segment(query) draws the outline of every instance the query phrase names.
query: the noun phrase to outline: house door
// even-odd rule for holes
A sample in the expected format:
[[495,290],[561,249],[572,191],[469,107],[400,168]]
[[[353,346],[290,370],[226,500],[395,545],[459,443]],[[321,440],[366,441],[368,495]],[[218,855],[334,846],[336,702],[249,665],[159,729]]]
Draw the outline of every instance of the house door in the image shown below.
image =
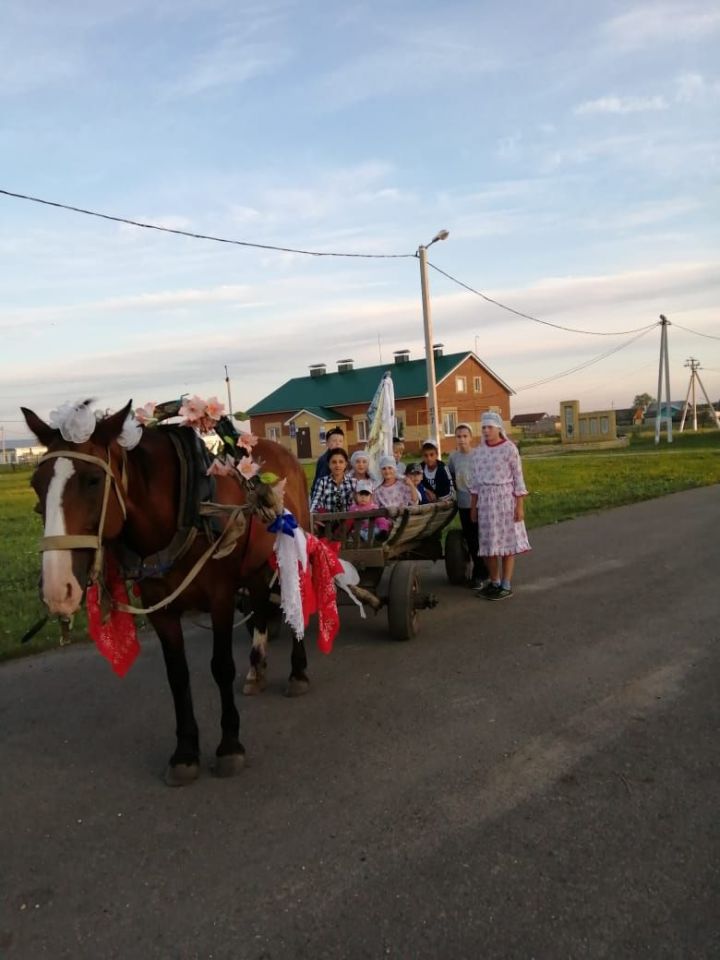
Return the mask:
[[297,455],[298,459],[312,459],[312,454],[310,428],[308,427],[299,427],[297,431],[296,439],[297,443]]

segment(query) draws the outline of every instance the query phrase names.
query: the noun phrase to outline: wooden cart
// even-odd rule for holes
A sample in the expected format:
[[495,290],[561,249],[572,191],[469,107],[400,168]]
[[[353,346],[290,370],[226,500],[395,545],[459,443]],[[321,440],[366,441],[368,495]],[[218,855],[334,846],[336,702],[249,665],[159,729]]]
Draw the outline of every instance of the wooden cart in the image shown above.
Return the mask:
[[[399,508],[384,508],[358,512],[318,513],[311,515],[314,534],[341,541],[340,556],[351,563],[358,571],[361,582],[352,590],[360,601],[377,611],[387,606],[389,634],[397,641],[409,640],[417,634],[419,610],[434,607],[438,602],[434,594],[422,592],[417,561],[443,559],[442,531],[454,517],[457,506],[450,501]],[[389,518],[393,526],[385,534],[378,532],[374,520],[379,517]],[[353,602],[338,590],[338,603]]]

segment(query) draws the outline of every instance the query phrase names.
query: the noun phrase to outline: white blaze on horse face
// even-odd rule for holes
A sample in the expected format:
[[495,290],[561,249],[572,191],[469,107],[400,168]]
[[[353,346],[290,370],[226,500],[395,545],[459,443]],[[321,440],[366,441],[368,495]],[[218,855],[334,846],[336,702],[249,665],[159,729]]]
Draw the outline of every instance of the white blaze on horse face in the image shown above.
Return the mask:
[[[43,591],[43,598],[51,613],[68,617],[78,609],[82,596],[82,591],[72,570],[72,554],[70,550],[48,550],[43,553],[42,571]],[[45,513],[45,536],[66,535],[66,528],[63,502],[65,489],[68,481],[75,471],[71,460],[60,456],[55,461],[53,475],[46,494]]]

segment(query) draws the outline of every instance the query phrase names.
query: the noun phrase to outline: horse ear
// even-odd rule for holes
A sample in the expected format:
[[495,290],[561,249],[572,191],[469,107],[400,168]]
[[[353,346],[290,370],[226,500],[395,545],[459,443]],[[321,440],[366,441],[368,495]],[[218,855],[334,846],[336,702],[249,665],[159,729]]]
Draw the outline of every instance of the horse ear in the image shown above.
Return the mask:
[[60,431],[52,427],[46,423],[33,411],[27,408],[21,407],[20,409],[29,428],[43,446],[49,447],[60,435]]
[[95,442],[102,446],[108,446],[119,436],[123,429],[125,421],[132,407],[132,399],[121,410],[99,421],[94,431],[91,439]]

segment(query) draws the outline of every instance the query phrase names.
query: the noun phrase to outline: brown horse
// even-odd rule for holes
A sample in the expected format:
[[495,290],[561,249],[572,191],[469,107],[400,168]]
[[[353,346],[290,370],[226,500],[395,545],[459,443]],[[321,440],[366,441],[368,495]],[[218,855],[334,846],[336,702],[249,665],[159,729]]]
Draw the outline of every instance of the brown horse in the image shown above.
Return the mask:
[[[41,591],[50,612],[67,618],[80,607],[97,556],[97,537],[112,553],[124,548],[145,559],[166,549],[177,532],[181,465],[169,432],[187,427],[145,428],[139,445],[127,451],[117,443],[131,404],[99,421],[88,441],[73,444],[29,409],[22,410],[29,428],[48,449],[32,479],[45,529]],[[199,735],[193,708],[181,620],[182,613],[189,610],[209,611],[213,634],[212,673],[220,691],[222,736],[216,751],[215,772],[223,777],[238,773],[243,764],[244,749],[239,739],[239,716],[234,699],[235,666],[232,653],[232,635],[238,589],[246,588],[253,613],[253,640],[246,692],[262,689],[269,608],[270,557],[275,539],[262,519],[247,513],[245,529],[226,557],[208,560],[192,581],[169,605],[148,615],[160,640],[175,708],[177,743],[165,777],[171,786],[193,781],[199,774]],[[310,527],[305,474],[296,458],[279,444],[261,439],[252,452],[263,469],[287,479],[284,503],[304,529]],[[156,571],[139,582],[143,608],[159,604],[175,590],[210,545],[205,535],[199,532],[189,549],[166,572]],[[307,690],[306,657],[303,639],[294,638],[288,692],[294,696]],[[236,477],[216,477],[215,502],[226,504],[245,504],[246,492]]]

